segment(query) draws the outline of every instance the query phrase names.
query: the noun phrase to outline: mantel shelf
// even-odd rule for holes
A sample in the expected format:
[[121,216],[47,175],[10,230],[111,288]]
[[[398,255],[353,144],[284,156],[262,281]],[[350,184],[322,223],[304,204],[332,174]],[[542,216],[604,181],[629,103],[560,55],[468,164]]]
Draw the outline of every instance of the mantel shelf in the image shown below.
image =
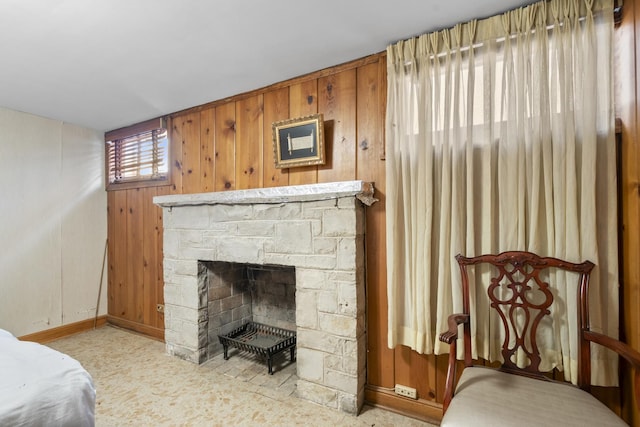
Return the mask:
[[226,204],[232,205],[245,204],[272,204],[305,201],[314,201],[334,199],[353,196],[362,201],[365,205],[370,206],[378,200],[373,197],[374,190],[373,183],[361,181],[343,181],[337,182],[265,188],[229,191],[191,194],[158,196],[153,199],[155,204],[164,208],[182,206]]

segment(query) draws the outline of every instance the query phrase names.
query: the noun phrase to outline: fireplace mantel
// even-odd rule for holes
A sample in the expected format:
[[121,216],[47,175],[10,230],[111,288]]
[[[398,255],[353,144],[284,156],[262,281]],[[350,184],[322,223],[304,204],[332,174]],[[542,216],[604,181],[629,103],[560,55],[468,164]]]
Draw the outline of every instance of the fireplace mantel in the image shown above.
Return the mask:
[[365,205],[370,206],[377,200],[373,198],[374,189],[372,183],[360,181],[344,181],[338,182],[265,188],[192,194],[158,196],[154,198],[154,203],[164,208],[179,206],[209,205],[222,204],[230,205],[253,204],[273,204],[294,202],[315,201],[334,199],[353,196],[362,201]]

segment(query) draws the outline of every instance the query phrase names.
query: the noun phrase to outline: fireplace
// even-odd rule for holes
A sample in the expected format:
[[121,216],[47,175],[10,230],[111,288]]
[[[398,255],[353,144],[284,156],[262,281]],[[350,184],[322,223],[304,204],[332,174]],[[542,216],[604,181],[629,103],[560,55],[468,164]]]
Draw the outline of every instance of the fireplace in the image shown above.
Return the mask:
[[[154,202],[163,208],[164,236],[164,266],[165,338],[167,353],[200,364],[223,350],[216,334],[225,334],[252,317],[285,325],[288,319],[297,336],[297,397],[354,414],[358,413],[363,403],[366,377],[364,208],[374,202],[372,184],[359,181],[343,182],[199,194],[162,196],[154,198]],[[228,275],[239,274],[235,269],[251,268],[253,272],[281,268],[295,273],[295,313],[270,315],[274,310],[264,308],[248,315],[246,282],[238,287],[235,302],[212,302],[209,297],[211,293],[229,296],[229,290],[211,290],[212,273],[203,273],[204,267],[221,264]],[[226,311],[223,319],[214,317],[221,311]]]

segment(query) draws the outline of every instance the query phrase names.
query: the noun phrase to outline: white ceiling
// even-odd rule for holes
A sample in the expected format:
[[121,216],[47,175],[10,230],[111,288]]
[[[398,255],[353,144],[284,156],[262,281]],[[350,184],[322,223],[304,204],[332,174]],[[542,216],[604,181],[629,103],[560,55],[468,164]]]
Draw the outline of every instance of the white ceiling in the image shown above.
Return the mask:
[[102,131],[110,130],[255,89],[382,51],[391,43],[472,19],[486,17],[533,1],[528,0],[327,0],[316,2],[295,0],[1,0],[0,5],[0,106],[55,119]]

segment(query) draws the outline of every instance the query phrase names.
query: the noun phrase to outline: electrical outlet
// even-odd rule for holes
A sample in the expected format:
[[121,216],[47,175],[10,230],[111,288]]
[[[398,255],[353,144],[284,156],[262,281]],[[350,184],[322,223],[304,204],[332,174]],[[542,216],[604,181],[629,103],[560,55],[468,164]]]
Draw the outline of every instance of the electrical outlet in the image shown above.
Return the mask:
[[395,386],[395,393],[399,395],[413,399],[417,399],[417,392],[415,388],[413,388],[397,384]]

